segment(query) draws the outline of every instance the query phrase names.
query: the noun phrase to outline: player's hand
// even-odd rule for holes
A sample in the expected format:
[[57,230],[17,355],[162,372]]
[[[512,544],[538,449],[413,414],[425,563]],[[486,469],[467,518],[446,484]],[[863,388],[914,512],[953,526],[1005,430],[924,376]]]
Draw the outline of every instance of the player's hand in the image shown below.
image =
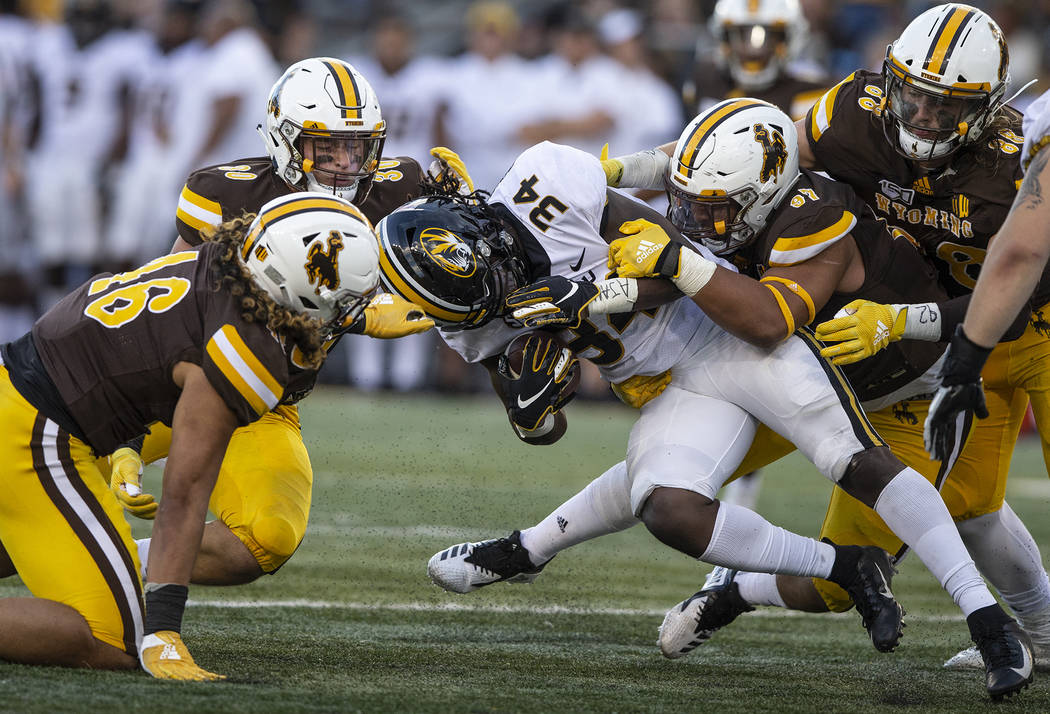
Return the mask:
[[145,636],[139,648],[139,658],[142,668],[153,677],[160,679],[169,679],[187,681],[213,681],[225,679],[224,675],[208,672],[197,665],[188,651],[179,634],[173,631],[166,630],[156,632]]
[[672,241],[664,229],[660,226],[644,219],[637,219],[620,224],[619,231],[627,236],[613,241],[609,249],[608,267],[616,271],[617,277],[630,278],[653,277],[665,277],[673,279],[678,276],[681,256],[681,245]]
[[560,347],[555,340],[545,340],[530,335],[523,350],[521,372],[516,378],[508,374],[510,402],[508,412],[511,422],[523,432],[535,431],[544,421],[548,415],[556,413],[574,397],[576,391],[567,391],[566,387],[572,383],[574,371],[579,369],[579,361],[568,347]]
[[573,281],[560,276],[548,276],[513,292],[505,299],[506,319],[512,325],[533,328],[552,326],[571,328],[579,327],[582,321],[584,310],[598,295],[598,289],[593,282],[585,281]]
[[839,343],[824,347],[820,354],[837,365],[847,365],[870,357],[893,342],[900,340],[907,323],[907,308],[863,300],[854,300],[843,307],[833,318],[818,325],[815,331],[816,337],[822,341]]
[[366,308],[347,330],[352,333],[361,334],[380,339],[394,339],[414,334],[425,332],[433,327],[435,323],[421,308],[393,293],[379,293],[374,297]]
[[108,457],[111,470],[110,487],[125,510],[138,518],[153,519],[159,506],[153,495],[142,492],[141,481],[143,470],[143,462],[139,453],[132,448],[121,447]]
[[980,419],[986,418],[988,414],[982,386],[981,371],[991,350],[975,344],[967,337],[959,324],[946,353],[940,372],[941,384],[932,401],[924,426],[924,441],[926,449],[934,460],[943,460],[950,455],[957,437],[956,433],[963,420],[959,417],[970,410]]
[[435,157],[428,170],[428,174],[433,181],[449,194],[469,195],[475,191],[475,187],[464,163],[457,153],[448,148],[439,146],[431,149],[430,154]]
[[618,187],[621,179],[624,168],[623,162],[617,159],[610,159],[608,155],[609,153],[609,146],[607,142],[603,146],[599,156],[601,166],[606,176],[608,186],[614,187]]

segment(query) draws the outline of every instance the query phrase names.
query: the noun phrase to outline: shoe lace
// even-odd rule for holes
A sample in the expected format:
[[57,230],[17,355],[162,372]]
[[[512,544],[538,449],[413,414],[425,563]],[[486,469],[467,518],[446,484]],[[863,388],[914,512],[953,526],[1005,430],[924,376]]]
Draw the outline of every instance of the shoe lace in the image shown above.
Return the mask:
[[977,646],[986,664],[989,669],[997,669],[1011,666],[1017,658],[1019,653],[1019,645],[1016,639],[1010,637],[1005,629],[1000,629],[981,636],[977,642]]

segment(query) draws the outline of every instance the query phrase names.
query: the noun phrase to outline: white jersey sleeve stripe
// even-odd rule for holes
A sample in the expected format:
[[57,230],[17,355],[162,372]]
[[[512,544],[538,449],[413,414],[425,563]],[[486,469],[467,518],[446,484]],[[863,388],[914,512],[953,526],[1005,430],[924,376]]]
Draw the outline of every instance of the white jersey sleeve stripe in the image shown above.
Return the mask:
[[283,391],[278,383],[248,348],[232,325],[226,324],[214,333],[207,345],[206,351],[227,379],[260,416],[276,406]]
[[843,215],[837,222],[822,230],[812,234],[796,237],[781,237],[776,240],[770,253],[769,263],[770,267],[783,267],[793,265],[812,258],[850,233],[857,223],[856,217],[850,211],[843,211]]

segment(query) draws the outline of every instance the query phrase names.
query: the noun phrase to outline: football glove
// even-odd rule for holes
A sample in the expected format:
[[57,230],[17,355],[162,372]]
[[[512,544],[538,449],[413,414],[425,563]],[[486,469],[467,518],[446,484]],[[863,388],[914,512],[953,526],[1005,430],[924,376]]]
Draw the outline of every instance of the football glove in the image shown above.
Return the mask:
[[448,148],[439,146],[431,149],[430,154],[436,158],[428,168],[428,174],[432,180],[448,194],[469,195],[475,191],[475,187],[464,163],[457,153]]
[[586,281],[573,281],[560,276],[548,276],[515,291],[505,299],[505,308],[510,313],[506,317],[509,324],[531,328],[554,326],[569,328],[576,328],[581,324],[585,308],[598,296],[599,292],[594,283]]
[[125,510],[138,518],[153,519],[159,506],[153,495],[142,492],[141,481],[143,470],[143,462],[139,453],[132,448],[121,447],[108,457],[111,470],[110,487]]
[[355,334],[361,334],[380,339],[394,339],[427,331],[435,325],[434,321],[426,315],[421,308],[393,293],[380,293],[374,297],[366,308],[353,322],[346,331]]
[[566,387],[572,383],[574,371],[580,369],[578,360],[569,348],[558,346],[555,341],[530,337],[526,342],[522,355],[521,373],[515,377],[502,370],[509,383],[509,400],[508,415],[512,423],[522,432],[536,431],[549,414],[554,414],[571,401],[576,391],[566,392]]
[[608,267],[615,270],[618,276],[626,278],[657,277],[676,278],[679,272],[681,245],[673,242],[662,227],[644,219],[640,219],[624,222],[619,228],[620,232],[629,236],[614,240],[610,245],[608,263]]
[[139,658],[142,668],[153,677],[160,679],[169,679],[187,681],[213,681],[225,679],[224,675],[209,672],[197,666],[178,633],[167,629],[146,635],[139,647]]
[[980,419],[987,418],[988,414],[982,386],[981,371],[992,350],[973,343],[965,334],[961,325],[958,325],[950,343],[940,372],[941,384],[931,403],[924,427],[924,445],[933,460],[944,460],[951,452],[955,438],[955,431],[960,413],[971,410]]
[[622,382],[611,384],[612,391],[622,402],[631,407],[639,409],[647,403],[661,394],[671,381],[671,370],[651,376],[636,375]]
[[609,159],[609,146],[607,142],[602,148],[599,157],[602,168],[606,176],[608,186],[614,187],[618,187],[623,174],[624,166],[623,162],[617,159]]
[[847,365],[870,357],[893,342],[900,340],[904,333],[907,323],[908,306],[881,304],[865,300],[854,300],[843,307],[834,318],[817,325],[815,336],[822,341],[839,343],[823,347],[820,354],[837,365]]

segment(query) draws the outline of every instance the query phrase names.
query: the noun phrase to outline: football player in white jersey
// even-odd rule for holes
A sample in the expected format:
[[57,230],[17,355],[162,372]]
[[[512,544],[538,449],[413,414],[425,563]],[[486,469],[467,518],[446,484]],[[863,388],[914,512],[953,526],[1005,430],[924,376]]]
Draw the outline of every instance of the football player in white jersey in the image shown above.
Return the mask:
[[[750,562],[765,572],[828,571],[832,580],[845,577],[839,567],[846,551],[777,529],[752,511],[713,498],[746,453],[759,420],[794,441],[825,475],[874,507],[916,551],[968,614],[982,608],[998,611],[1003,637],[1012,638],[1006,618],[978,576],[935,489],[927,481],[896,460],[864,418],[846,384],[827,363],[815,356],[820,348],[796,335],[768,348],[755,347],[714,326],[691,299],[665,302],[671,294],[659,281],[627,279],[594,280],[606,265],[607,242],[623,232],[662,231],[666,221],[624,221],[653,212],[605,190],[603,169],[593,156],[545,142],[521,154],[486,205],[410,203],[380,223],[382,270],[386,284],[446,324],[442,337],[469,361],[491,364],[522,329],[494,318],[504,311],[503,296],[527,279],[534,283],[507,296],[510,321],[534,328],[557,324],[570,349],[596,363],[605,378],[638,399],[642,412],[629,440],[626,468],[615,466],[557,510],[580,533],[577,542],[630,526],[638,516],[662,542],[709,563]],[[544,553],[545,543],[529,538],[531,530],[502,539],[456,545],[433,556],[428,571],[444,589],[465,593],[500,580],[532,580],[553,553]],[[518,378],[493,377],[518,434],[530,441],[564,429],[561,372],[546,360],[530,371],[532,340],[524,351],[524,371]],[[896,645],[898,612],[888,590],[866,600],[854,582],[851,591],[877,648],[888,651]],[[706,275],[679,281],[678,291],[693,295],[721,264],[721,273],[734,274],[708,252],[681,251],[710,266]],[[883,569],[870,583],[883,580],[887,560],[879,548],[853,552]]]
[[947,435],[964,412],[975,412],[980,419],[988,415],[982,388],[981,371],[993,348],[1002,338],[1008,326],[1002,316],[1017,314],[1030,299],[1050,257],[1050,232],[1046,227],[1050,219],[1050,210],[1044,199],[1042,183],[1050,181],[1050,151],[1045,150],[1050,143],[1050,90],[1031,105],[1023,120],[1025,142],[1022,151],[1022,164],[1025,174],[1010,212],[989,249],[974,290],[964,323],[957,328],[949,348],[942,373],[942,384],[933,401],[925,425],[926,448],[934,459],[945,451]]

